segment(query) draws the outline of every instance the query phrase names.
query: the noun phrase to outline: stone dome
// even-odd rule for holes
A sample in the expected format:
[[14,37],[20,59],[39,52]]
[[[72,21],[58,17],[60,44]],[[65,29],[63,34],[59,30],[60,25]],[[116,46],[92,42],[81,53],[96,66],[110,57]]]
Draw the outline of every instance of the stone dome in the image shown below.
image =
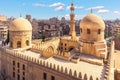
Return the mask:
[[18,18],[14,20],[13,21],[9,29],[11,31],[27,31],[32,30],[32,26],[30,22],[28,20],[21,17],[19,18]]
[[102,18],[94,14],[89,14],[83,18],[80,23],[80,27],[81,29],[85,29],[98,30],[99,29],[104,30],[105,28],[105,24],[103,20],[101,19]]
[[90,41],[94,42],[99,41],[104,41],[104,36],[105,24],[103,20],[98,16],[94,14],[89,14],[83,18],[80,23],[80,33],[81,39],[89,42]]

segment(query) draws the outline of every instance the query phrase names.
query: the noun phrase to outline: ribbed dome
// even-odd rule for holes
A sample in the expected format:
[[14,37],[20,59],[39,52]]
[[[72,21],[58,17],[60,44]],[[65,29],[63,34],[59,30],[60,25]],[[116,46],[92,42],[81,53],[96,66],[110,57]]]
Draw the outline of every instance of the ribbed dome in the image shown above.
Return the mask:
[[21,17],[16,19],[12,22],[12,24],[9,29],[11,31],[25,31],[32,30],[32,28],[31,24],[28,20]]
[[85,29],[98,30],[99,29],[104,30],[105,28],[105,24],[103,20],[98,16],[94,14],[89,14],[83,18],[80,23],[80,28]]

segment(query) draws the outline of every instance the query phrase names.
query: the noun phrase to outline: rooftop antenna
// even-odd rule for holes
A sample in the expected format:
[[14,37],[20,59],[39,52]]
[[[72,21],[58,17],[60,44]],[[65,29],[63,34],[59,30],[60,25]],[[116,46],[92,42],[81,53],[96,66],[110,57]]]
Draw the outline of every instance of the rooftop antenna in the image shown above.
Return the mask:
[[91,13],[90,11],[91,15],[93,13],[93,9],[91,7]]

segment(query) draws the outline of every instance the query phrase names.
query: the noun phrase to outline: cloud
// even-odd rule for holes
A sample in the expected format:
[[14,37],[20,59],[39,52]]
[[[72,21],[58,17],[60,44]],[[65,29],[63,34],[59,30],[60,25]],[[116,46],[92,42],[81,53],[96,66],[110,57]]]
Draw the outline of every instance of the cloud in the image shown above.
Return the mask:
[[53,7],[55,11],[61,11],[65,8],[63,7],[66,5],[60,2],[56,2],[58,3],[54,3],[50,5],[49,6],[49,7]]
[[34,4],[33,5],[33,6],[40,7],[44,7],[46,5],[44,4],[36,3]]
[[57,7],[64,6],[64,4],[60,2],[56,2],[58,3],[54,3],[49,6],[51,7]]
[[115,14],[119,14],[120,16],[120,11],[114,11],[113,13]]
[[58,6],[60,7],[55,8],[55,11],[61,11],[65,8],[62,6]]
[[96,7],[92,7],[85,9],[88,10],[92,10],[90,9],[95,10],[99,10],[104,8],[104,6],[94,6]]
[[66,10],[70,10],[70,6],[68,6],[67,5]]
[[70,20],[70,14],[67,14],[64,16],[66,20]]
[[86,15],[76,15],[75,18],[75,20],[79,20],[81,19]]
[[[85,15],[75,15],[75,20],[79,20],[83,18]],[[70,20],[70,14],[66,14],[65,17],[65,19]]]
[[[82,6],[75,6],[75,9],[81,9],[85,7]],[[67,5],[66,10],[70,10],[70,7],[72,6],[68,6]]]
[[98,10],[98,13],[107,13],[111,11],[104,9],[100,9],[102,10]]
[[82,6],[77,6],[77,9],[81,9],[85,7]]

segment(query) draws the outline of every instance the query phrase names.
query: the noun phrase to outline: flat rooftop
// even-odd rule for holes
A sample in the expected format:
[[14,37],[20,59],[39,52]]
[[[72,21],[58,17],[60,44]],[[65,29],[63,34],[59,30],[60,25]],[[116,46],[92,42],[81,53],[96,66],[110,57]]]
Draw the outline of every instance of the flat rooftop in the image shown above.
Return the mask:
[[105,69],[104,66],[101,66],[88,63],[83,61],[79,61],[78,63],[74,63],[69,61],[61,60],[63,59],[53,58],[54,57],[48,58],[40,57],[40,53],[32,51],[28,50],[30,51],[24,51],[19,54],[21,54],[36,58],[37,59],[45,61],[49,63],[55,64],[60,66],[59,67],[63,66],[63,68],[64,70],[67,66],[69,72],[69,68],[70,70],[71,68],[72,72],[76,70],[78,74],[80,71],[82,73],[82,77],[84,77],[85,72],[86,73],[88,77],[88,78],[92,75],[94,80],[95,79],[98,77],[100,80],[102,80],[102,76],[103,77],[105,73]]

